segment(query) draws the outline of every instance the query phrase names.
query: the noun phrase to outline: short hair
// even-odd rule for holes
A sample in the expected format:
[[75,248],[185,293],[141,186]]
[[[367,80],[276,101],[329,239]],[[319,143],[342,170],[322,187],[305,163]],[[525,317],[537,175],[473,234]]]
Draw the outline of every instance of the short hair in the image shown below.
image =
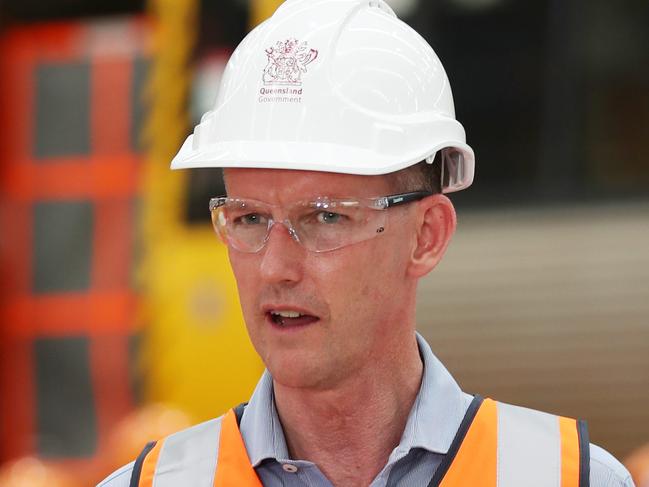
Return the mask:
[[441,183],[442,151],[438,151],[431,165],[425,160],[403,169],[389,174],[392,180],[392,185],[394,193],[402,193],[414,191],[427,191],[433,194],[442,193]]
[[[433,194],[442,193],[442,151],[438,151],[435,156],[433,162],[429,163],[424,160],[403,169],[390,173],[386,174],[390,181],[391,190],[396,194],[414,191],[427,191]],[[227,182],[223,172],[221,172],[221,180],[223,185],[224,193],[227,193]]]

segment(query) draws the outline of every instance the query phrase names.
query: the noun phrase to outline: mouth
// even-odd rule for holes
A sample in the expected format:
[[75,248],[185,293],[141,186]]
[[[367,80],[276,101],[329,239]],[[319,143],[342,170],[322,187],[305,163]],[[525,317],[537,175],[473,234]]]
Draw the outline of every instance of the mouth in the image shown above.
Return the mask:
[[292,329],[304,327],[319,321],[319,317],[300,311],[287,309],[277,310],[273,309],[266,312],[266,317],[272,326],[279,329]]

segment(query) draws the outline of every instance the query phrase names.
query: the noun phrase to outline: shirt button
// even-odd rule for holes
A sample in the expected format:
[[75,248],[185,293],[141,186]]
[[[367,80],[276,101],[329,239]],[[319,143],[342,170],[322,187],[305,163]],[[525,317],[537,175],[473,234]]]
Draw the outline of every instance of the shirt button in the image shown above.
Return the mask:
[[290,464],[283,464],[282,466],[283,470],[290,473],[294,473],[298,471],[298,467],[294,465]]

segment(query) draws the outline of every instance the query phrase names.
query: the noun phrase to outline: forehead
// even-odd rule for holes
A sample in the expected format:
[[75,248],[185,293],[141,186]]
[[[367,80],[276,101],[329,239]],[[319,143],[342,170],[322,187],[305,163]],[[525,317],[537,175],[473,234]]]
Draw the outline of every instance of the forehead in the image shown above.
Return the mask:
[[315,196],[346,197],[367,197],[382,196],[389,193],[391,179],[386,175],[369,176],[311,171],[271,169],[235,168],[226,168],[223,173],[228,196],[250,198],[270,202],[281,202],[308,199]]

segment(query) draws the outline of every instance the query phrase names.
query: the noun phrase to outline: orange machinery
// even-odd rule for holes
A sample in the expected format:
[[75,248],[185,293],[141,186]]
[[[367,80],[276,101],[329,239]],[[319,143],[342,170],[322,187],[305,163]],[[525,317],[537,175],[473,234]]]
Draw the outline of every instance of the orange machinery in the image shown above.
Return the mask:
[[110,428],[134,406],[130,352],[136,331],[135,295],[131,278],[135,248],[135,217],[139,190],[140,158],[137,146],[138,122],[143,118],[139,97],[144,78],[146,26],[142,20],[124,19],[55,23],[14,28],[4,33],[0,43],[0,266],[0,462],[22,455],[33,455],[85,468],[92,464],[106,447]]

